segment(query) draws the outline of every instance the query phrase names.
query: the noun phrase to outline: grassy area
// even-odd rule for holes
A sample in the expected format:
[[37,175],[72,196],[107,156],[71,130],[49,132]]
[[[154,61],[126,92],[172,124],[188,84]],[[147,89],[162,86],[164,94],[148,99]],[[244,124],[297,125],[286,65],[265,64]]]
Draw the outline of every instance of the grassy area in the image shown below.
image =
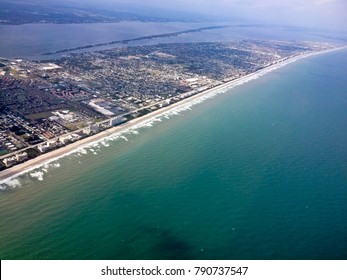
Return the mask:
[[40,152],[37,150],[33,148],[30,148],[24,151],[28,154],[28,158],[31,159],[36,157],[40,155]]
[[141,110],[137,112],[141,115],[144,115],[149,113],[152,111],[146,108],[143,108],[145,109],[141,109]]
[[75,128],[78,129],[83,128],[87,126],[87,123],[83,122],[78,122],[73,124],[77,127]]
[[51,116],[53,116],[52,112],[43,112],[41,113],[34,114],[28,115],[26,117],[27,119],[32,120],[41,119],[45,118],[46,119],[50,117]]
[[7,154],[9,152],[6,150],[0,150],[0,156]]
[[95,122],[100,122],[106,120],[103,118],[97,118],[96,117]]
[[79,127],[75,124],[65,124],[64,127],[69,130],[72,131],[77,130]]

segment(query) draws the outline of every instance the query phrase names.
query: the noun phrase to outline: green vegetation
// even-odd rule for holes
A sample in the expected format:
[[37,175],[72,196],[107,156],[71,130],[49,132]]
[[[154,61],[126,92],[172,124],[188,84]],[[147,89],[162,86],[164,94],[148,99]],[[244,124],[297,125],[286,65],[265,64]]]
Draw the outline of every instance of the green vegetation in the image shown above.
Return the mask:
[[141,110],[137,112],[141,115],[145,115],[149,113],[150,112],[152,112],[148,109],[141,109]]
[[[73,124],[67,123],[69,124],[64,124],[63,126],[70,131],[73,131],[79,128],[83,128],[85,126],[80,127],[75,124]],[[81,124],[80,122],[79,124]]]
[[33,120],[42,119],[46,119],[54,115],[50,112],[44,112],[35,114],[28,115],[27,114],[26,119]]
[[28,158],[31,159],[35,158],[40,155],[40,152],[34,148],[30,148],[24,151],[25,152],[28,154]]
[[129,115],[125,115],[124,118],[127,120],[125,121],[129,121],[135,118],[136,117],[132,114],[127,114]]

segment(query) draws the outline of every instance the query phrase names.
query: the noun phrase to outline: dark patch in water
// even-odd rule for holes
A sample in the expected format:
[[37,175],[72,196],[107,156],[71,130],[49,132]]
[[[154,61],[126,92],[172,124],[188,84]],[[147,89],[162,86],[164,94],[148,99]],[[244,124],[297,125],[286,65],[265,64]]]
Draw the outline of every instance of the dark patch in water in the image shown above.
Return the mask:
[[[196,259],[196,254],[194,254],[194,247],[170,230],[146,226],[145,227],[141,227],[131,234],[121,243],[112,244],[107,257],[104,259],[115,259],[113,260],[122,259],[126,260],[149,259],[167,260],[174,259]],[[148,251],[144,257],[143,253],[144,251]]]
[[177,260],[184,259],[194,259],[197,257],[194,253],[194,247],[172,231],[167,229],[162,229],[158,227],[147,227],[142,228],[144,234],[152,235],[151,237],[155,242],[150,250],[152,255],[154,259],[162,259],[166,260],[171,259]]
[[192,246],[190,244],[168,230],[163,230],[158,237],[157,243],[153,246],[153,250],[158,259],[194,259]]

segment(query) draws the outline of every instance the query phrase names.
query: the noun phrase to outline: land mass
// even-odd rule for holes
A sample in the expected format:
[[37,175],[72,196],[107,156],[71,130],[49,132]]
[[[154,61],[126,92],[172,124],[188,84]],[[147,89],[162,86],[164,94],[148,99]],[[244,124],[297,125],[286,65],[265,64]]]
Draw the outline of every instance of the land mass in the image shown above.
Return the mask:
[[160,34],[145,36],[138,37],[130,39],[121,40],[117,40],[108,42],[82,46],[60,50],[55,51],[42,54],[43,55],[49,55],[63,53],[79,50],[89,49],[92,48],[110,45],[119,44],[127,44],[131,42],[145,40],[150,40],[160,38],[171,37],[175,37],[184,34],[190,33],[199,32],[207,30],[220,29],[230,27],[226,25],[221,25],[223,26],[211,26],[198,28],[175,32],[170,33]]
[[90,3],[88,4],[84,3],[61,1],[52,1],[48,2],[35,0],[30,1],[16,0],[2,0],[0,3],[0,24],[15,25],[33,23],[52,23],[56,24],[87,23],[100,23],[126,21],[159,22],[179,21],[181,22],[206,20],[206,17],[192,13],[187,14],[181,13],[179,14],[165,11],[146,8],[145,6],[130,6],[125,3],[117,3],[117,5],[101,5]]
[[238,42],[163,44],[153,46],[127,47],[88,53],[75,53],[53,61],[33,61],[18,59],[14,60],[0,59],[0,85],[1,89],[0,100],[0,169],[6,169],[0,172],[0,179],[7,178],[34,166],[63,155],[77,148],[112,134],[186,104],[203,95],[229,87],[303,56],[333,49],[332,45],[324,43],[243,40]]

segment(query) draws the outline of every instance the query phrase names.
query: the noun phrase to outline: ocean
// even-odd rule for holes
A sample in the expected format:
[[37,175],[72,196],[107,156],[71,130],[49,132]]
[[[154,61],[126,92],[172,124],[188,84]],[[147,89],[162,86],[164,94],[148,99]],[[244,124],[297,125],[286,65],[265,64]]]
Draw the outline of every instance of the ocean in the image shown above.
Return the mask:
[[0,259],[281,259],[347,259],[347,51],[343,50],[303,59],[219,94],[184,111],[167,114],[143,126],[94,144],[0,185]]

